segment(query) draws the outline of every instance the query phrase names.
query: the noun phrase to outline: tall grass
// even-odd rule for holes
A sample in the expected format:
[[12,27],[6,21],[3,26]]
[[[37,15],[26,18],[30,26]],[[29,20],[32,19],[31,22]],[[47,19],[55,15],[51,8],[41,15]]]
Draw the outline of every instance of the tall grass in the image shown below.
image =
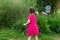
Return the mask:
[[29,12],[29,10],[28,12],[29,7],[34,7],[35,5],[35,0],[29,1],[31,0],[2,0],[4,1],[0,0],[0,23],[1,25],[0,26],[4,26],[1,28],[6,27],[12,27],[10,26],[18,24],[18,21],[21,22],[20,20],[24,20],[21,18],[26,18]]

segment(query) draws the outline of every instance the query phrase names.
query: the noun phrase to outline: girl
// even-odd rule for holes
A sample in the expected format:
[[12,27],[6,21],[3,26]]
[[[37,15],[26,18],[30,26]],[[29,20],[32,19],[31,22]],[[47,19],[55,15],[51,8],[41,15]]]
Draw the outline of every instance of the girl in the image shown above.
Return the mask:
[[29,9],[30,13],[28,17],[27,16],[28,21],[22,25],[27,25],[28,23],[27,31],[26,29],[26,33],[29,37],[28,38],[28,40],[31,40],[31,38],[34,34],[35,38],[35,40],[38,40],[38,36],[39,32],[38,27],[36,23],[36,19],[34,7],[33,9],[32,7]]

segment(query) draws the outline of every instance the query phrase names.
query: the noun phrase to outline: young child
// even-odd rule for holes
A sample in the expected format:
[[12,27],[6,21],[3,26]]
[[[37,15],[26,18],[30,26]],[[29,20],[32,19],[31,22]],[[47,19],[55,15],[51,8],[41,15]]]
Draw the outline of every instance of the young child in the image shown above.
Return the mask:
[[51,10],[51,5],[50,7],[49,3],[45,5],[44,12],[42,12],[43,15],[47,15],[50,14]]
[[26,33],[29,37],[28,38],[28,40],[31,40],[31,38],[34,34],[35,38],[35,40],[39,40],[38,39],[39,30],[38,27],[36,23],[36,19],[34,7],[33,9],[32,7],[29,9],[30,13],[27,18],[29,20],[27,22],[22,25],[27,25],[28,23],[27,31],[26,29]]

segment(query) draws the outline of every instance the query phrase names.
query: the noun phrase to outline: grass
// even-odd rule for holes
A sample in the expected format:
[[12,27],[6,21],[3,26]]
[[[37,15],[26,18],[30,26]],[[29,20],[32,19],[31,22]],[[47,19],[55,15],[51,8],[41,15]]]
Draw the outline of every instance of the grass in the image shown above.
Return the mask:
[[[22,33],[19,33],[14,30],[8,29],[0,29],[0,40],[27,40],[28,36]],[[40,40],[60,40],[60,34],[51,33],[49,34],[40,34],[38,35],[39,39]],[[34,36],[33,35],[32,40],[34,40]]]

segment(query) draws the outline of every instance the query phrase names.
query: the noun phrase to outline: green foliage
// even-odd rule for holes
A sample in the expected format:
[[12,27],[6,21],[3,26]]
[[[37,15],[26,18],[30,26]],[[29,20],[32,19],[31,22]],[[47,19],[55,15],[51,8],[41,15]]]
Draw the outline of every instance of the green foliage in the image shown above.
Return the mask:
[[55,11],[56,14],[56,5],[58,0],[36,0],[37,2],[36,1],[36,6],[39,12],[40,12],[44,11],[44,7],[47,5],[50,5],[51,7],[51,12],[53,15]]
[[39,35],[40,39],[41,40],[55,40],[53,38],[53,34],[51,37],[51,34],[41,34]]
[[[20,13],[16,13],[19,11],[17,6],[16,6],[11,2],[13,1],[5,0],[7,1],[3,0],[4,1],[1,0],[0,3],[1,3],[0,7],[1,7],[0,11],[1,19],[0,21],[1,25],[0,26],[5,26],[5,27],[9,26],[9,28],[11,24],[12,25],[15,21],[16,23],[17,18],[18,20],[19,14]],[[3,4],[3,2],[4,2],[4,3]]]
[[[27,39],[27,36],[25,35],[26,27],[28,26],[23,26],[23,22],[24,23],[28,20],[26,18],[28,14],[28,11],[27,11],[29,7],[33,6],[34,7],[39,11],[42,12],[43,10],[43,3],[42,5],[43,1],[41,0],[37,0],[38,1],[36,5],[36,0],[32,0],[33,1],[27,0],[2,0],[4,1],[0,0],[0,40],[10,40],[8,39],[15,40],[19,39],[18,40],[20,39],[18,38],[22,38],[19,40],[23,40]],[[39,35],[39,39],[44,40],[53,40],[53,37],[49,35],[45,34],[41,34],[42,33],[48,33],[53,32],[60,33],[60,14],[52,15],[43,16],[39,14],[38,16],[37,14],[37,22],[39,29],[40,33],[41,32]],[[53,7],[54,5],[55,6],[55,1],[54,3]],[[53,3],[53,2],[52,1],[52,3]],[[35,7],[36,6],[38,7]],[[52,12],[53,12],[53,11],[52,10]],[[6,30],[6,28],[7,28],[7,29]],[[33,40],[33,39],[32,38],[32,40]],[[55,7],[54,7],[54,8],[55,8]]]
[[43,10],[43,1],[41,0],[36,0],[36,7],[39,12],[42,12]]
[[49,27],[51,26],[48,24],[48,16],[37,15],[37,23],[39,27],[39,30],[43,33],[49,33],[50,31]]
[[[0,28],[6,28],[7,27],[11,28],[13,24],[14,25],[18,23],[17,22],[20,20],[22,20],[22,18],[23,18],[27,16],[28,14],[28,8],[32,6],[34,7],[36,5],[33,5],[35,2],[35,0],[34,1],[34,2],[29,0],[23,0],[25,1],[21,0],[2,0],[4,1],[0,0]],[[23,17],[23,16],[24,16],[24,17]]]
[[55,14],[57,15],[49,15],[45,16],[41,15],[37,15],[37,23],[39,27],[39,30],[43,33],[48,33],[53,32],[60,33],[60,20],[59,22],[60,19],[59,14]]
[[59,22],[60,19],[59,14],[49,19],[49,22],[51,31],[58,33],[60,32],[60,20]]
[[[36,0],[38,1],[34,0],[31,1],[29,0],[28,1],[26,0],[22,1],[24,0],[15,0],[17,1],[11,0],[2,0],[4,1],[0,0],[0,29],[5,28],[12,28],[10,29],[14,30],[19,33],[24,33],[26,28],[27,27],[23,26],[23,23],[25,23],[27,19],[26,18],[28,14],[28,11],[27,11],[29,7],[33,6],[33,7],[37,6],[36,9],[41,11],[43,10],[43,1],[41,0]],[[39,27],[40,32],[45,33],[55,32],[58,33],[60,32],[60,20],[59,22],[60,18],[60,14],[53,15],[43,16],[39,14],[38,16],[37,14],[37,23]],[[37,5],[36,3],[37,1]],[[50,0],[50,2],[51,2],[51,1]],[[3,2],[4,2],[4,3],[3,4]],[[54,3],[55,3],[55,2],[54,1]],[[37,9],[37,8],[38,8],[39,9]]]
[[21,18],[21,19],[17,21],[13,26],[12,24],[12,29],[13,29],[19,33],[24,33],[26,28],[27,27],[23,25],[26,21],[26,19],[25,18]]
[[[10,29],[3,29],[1,30],[0,28],[0,40],[27,40],[28,36],[24,34],[18,33],[14,30]],[[53,40],[57,37],[58,39],[58,36],[60,40],[60,35],[58,35],[54,33],[52,34],[53,33],[49,34],[44,34],[40,33],[38,36],[39,39],[42,40]],[[33,36],[32,40],[34,40],[36,38]]]

